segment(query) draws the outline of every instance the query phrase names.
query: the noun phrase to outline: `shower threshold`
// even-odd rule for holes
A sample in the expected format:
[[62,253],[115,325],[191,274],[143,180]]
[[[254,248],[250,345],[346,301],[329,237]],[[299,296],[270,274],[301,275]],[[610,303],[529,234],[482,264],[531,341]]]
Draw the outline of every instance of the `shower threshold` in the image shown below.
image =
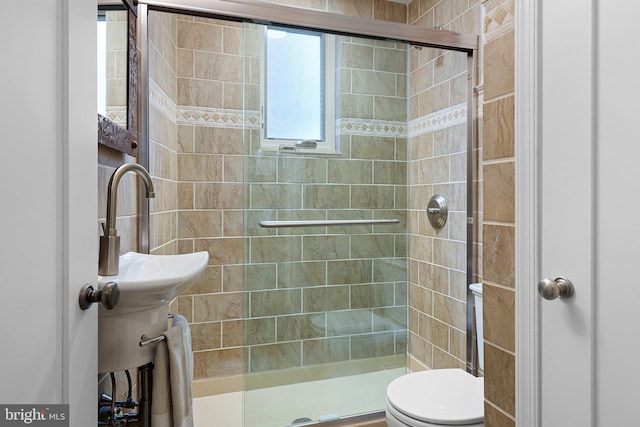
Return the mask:
[[[362,374],[274,387],[195,398],[194,405],[195,427],[209,427],[213,425],[223,425],[227,427],[288,427],[293,420],[305,418],[313,421],[294,425],[312,425],[319,420],[327,420],[320,425],[324,427],[342,426],[377,427],[381,419],[380,414],[384,410],[386,388],[389,382],[407,371],[404,367]],[[368,414],[364,416],[350,416],[354,414]],[[332,418],[326,418],[329,413]]]

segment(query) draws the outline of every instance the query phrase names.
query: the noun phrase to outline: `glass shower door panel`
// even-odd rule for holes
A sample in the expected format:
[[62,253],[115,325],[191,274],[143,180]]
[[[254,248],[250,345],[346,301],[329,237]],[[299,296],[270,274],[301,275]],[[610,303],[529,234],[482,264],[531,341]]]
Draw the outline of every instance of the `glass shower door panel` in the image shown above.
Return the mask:
[[[408,48],[406,44],[342,36],[331,37],[334,68],[325,79],[334,78],[335,105],[325,107],[334,108],[336,115],[336,155],[315,154],[312,148],[272,151],[261,149],[262,113],[257,101],[263,88],[260,70],[264,27],[247,23],[244,28],[245,105],[244,182],[244,279],[245,307],[244,328],[245,372],[244,409],[246,426],[283,426],[306,422],[330,420],[384,409],[386,384],[406,371],[407,335],[407,223],[408,207],[407,80]],[[365,224],[324,224],[312,226],[280,227],[284,221],[361,221]],[[371,225],[365,221],[397,218],[397,223]],[[259,221],[275,221],[276,227],[262,228]]]

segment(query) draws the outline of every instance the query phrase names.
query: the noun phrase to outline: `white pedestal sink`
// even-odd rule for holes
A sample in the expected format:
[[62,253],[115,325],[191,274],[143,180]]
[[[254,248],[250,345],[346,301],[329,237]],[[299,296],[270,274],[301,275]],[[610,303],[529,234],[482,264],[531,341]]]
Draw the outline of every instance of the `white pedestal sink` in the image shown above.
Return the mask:
[[119,274],[114,276],[98,276],[98,286],[100,290],[107,282],[116,282],[120,291],[120,300],[114,309],[108,310],[99,305],[98,358],[98,373],[121,371],[142,366],[153,361],[156,345],[141,347],[140,342],[143,335],[153,339],[166,331],[168,326],[168,306],[171,301],[186,290],[204,270],[208,262],[208,252],[176,255],[152,255],[129,252],[120,256]]

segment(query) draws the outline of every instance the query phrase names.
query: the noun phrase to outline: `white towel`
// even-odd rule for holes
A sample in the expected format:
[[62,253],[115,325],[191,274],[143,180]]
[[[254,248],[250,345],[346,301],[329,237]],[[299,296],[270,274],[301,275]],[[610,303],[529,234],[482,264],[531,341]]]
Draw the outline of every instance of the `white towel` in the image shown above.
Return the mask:
[[154,366],[151,413],[151,426],[156,427],[194,427],[191,384],[193,376],[193,361],[190,330],[186,318],[177,314],[173,319],[172,327],[164,333],[166,340],[159,342],[156,351]]

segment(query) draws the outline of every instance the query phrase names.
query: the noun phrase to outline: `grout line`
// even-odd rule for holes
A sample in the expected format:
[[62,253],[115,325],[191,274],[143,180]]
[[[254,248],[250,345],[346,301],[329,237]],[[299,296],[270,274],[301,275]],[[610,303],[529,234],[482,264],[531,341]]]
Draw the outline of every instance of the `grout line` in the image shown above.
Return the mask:
[[516,227],[515,223],[507,223],[495,221],[486,221],[486,220],[482,222],[482,225],[501,226],[505,227],[514,228]]
[[496,404],[489,400],[485,397],[484,402],[489,405],[507,417],[511,420],[515,422],[516,421],[514,417],[505,411]]
[[484,105],[498,101],[507,99],[515,96],[515,93],[516,92],[512,91],[505,94],[502,94],[492,98],[488,99],[484,98]]
[[514,357],[516,357],[516,355],[514,351],[509,350],[494,343],[486,339],[486,336],[484,339],[484,343],[489,345],[506,353]]
[[500,284],[493,282],[485,280],[483,280],[483,283],[486,283],[487,285],[495,287],[514,292],[516,291],[516,289],[507,285]]
[[502,157],[504,158],[490,159],[486,159],[482,161],[482,166],[484,166],[498,164],[514,163],[517,159],[514,157]]

